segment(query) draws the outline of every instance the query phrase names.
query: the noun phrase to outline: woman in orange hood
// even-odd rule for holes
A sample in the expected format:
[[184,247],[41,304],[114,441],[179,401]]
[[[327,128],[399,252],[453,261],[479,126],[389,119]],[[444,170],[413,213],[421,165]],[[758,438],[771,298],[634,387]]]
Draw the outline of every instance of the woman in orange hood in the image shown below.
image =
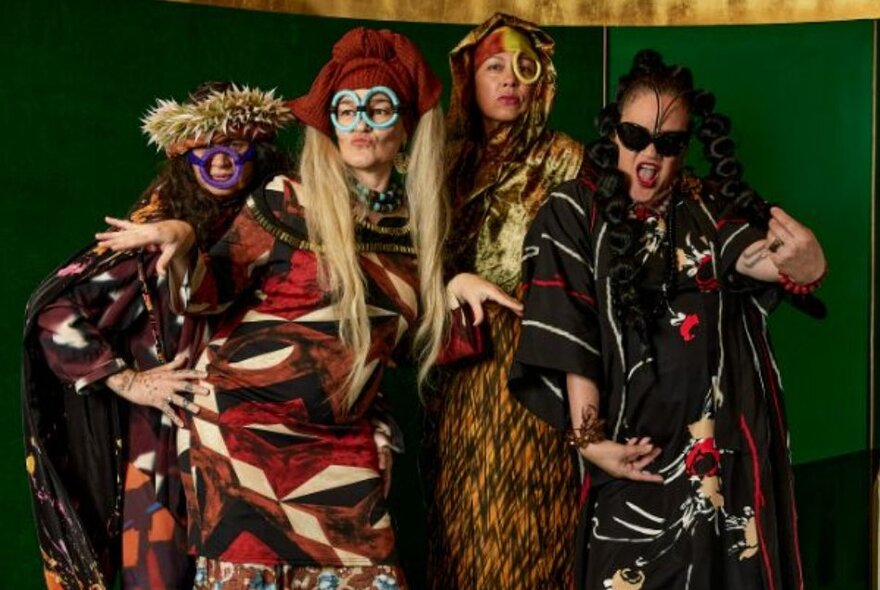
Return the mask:
[[[514,312],[490,306],[485,320],[492,350],[478,362],[455,366],[442,375],[438,396],[430,403],[428,432],[434,495],[430,525],[429,576],[433,588],[562,588],[570,570],[570,538],[576,525],[576,479],[574,463],[566,460],[561,438],[527,412],[509,394],[506,382],[521,322]],[[449,256],[454,272],[475,272],[513,295],[520,284],[521,247],[526,229],[553,186],[579,176],[584,159],[584,146],[565,135],[545,128],[556,91],[556,73],[552,60],[554,41],[533,24],[499,13],[469,33],[449,55],[453,80],[448,126],[447,178],[454,208]]]

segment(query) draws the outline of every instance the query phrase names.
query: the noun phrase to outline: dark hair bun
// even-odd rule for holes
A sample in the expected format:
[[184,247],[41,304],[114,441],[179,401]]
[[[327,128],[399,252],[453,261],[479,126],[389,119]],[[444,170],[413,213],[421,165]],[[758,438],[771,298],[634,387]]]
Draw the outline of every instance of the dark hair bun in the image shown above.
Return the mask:
[[731,127],[730,120],[724,115],[717,113],[713,113],[704,117],[698,132],[699,139],[703,142],[710,142],[719,137],[724,136],[729,134]]
[[712,93],[704,90],[697,90],[693,93],[692,100],[692,106],[694,113],[702,118],[704,118],[711,114],[714,110],[716,102],[715,97]]
[[733,156],[735,149],[735,142],[728,136],[722,136],[704,144],[704,153],[707,158],[714,160],[721,160],[725,158]]
[[733,157],[726,157],[714,164],[712,168],[712,175],[722,179],[740,178],[742,173],[742,165]]
[[655,50],[651,49],[645,49],[639,51],[634,57],[632,69],[632,73],[637,75],[642,74],[646,74],[650,75],[659,71],[665,67],[661,54]]
[[676,66],[671,68],[670,77],[676,79],[681,86],[688,88],[693,88],[693,77],[690,69],[682,66]]
[[609,140],[595,142],[588,147],[588,151],[589,157],[594,163],[603,168],[607,168],[615,166],[618,158],[618,150],[616,145]]
[[605,137],[611,135],[620,119],[620,112],[616,103],[611,103],[602,109],[595,119],[595,126],[600,136]]
[[623,254],[628,252],[633,243],[636,239],[636,232],[630,224],[622,223],[608,232],[609,246],[614,254]]

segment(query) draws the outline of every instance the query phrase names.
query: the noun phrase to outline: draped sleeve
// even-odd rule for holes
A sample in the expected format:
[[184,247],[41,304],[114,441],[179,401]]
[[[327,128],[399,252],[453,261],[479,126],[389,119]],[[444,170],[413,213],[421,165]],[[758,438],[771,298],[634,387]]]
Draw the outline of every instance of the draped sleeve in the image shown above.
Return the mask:
[[190,315],[206,315],[223,313],[252,283],[253,275],[266,264],[275,242],[274,237],[265,231],[254,217],[251,195],[246,206],[241,210],[224,236],[207,251],[197,251],[191,258],[185,275],[179,280],[169,281],[174,312]]
[[715,223],[715,239],[718,256],[718,267],[717,272],[722,288],[729,291],[740,291],[762,289],[764,285],[743,275],[736,270],[736,265],[743,252],[750,246],[766,237],[766,229],[759,228],[731,203],[727,203],[717,195],[716,187],[709,181],[700,182],[701,187],[698,191],[700,201],[710,213]]
[[87,276],[59,293],[57,297],[45,304],[36,316],[37,333],[46,362],[59,379],[72,385],[77,393],[90,393],[94,385],[128,366],[111,341],[128,332],[144,311],[138,278],[137,261],[134,257],[118,257],[118,262],[95,276]]
[[521,286],[525,307],[520,340],[510,375],[510,390],[531,411],[557,428],[564,428],[568,421],[568,407],[565,382],[566,373],[582,375],[598,383],[602,381],[601,337],[595,284],[594,259],[591,231],[596,215],[590,188],[582,179],[565,183],[552,192],[538,213],[525,238],[523,250],[523,281]]

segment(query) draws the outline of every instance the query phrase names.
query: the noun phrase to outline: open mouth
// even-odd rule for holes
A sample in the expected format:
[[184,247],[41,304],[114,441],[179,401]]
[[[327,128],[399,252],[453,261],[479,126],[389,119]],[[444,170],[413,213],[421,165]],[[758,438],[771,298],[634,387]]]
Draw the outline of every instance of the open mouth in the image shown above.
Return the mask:
[[641,163],[636,168],[636,177],[640,186],[648,189],[655,188],[657,184],[659,175],[659,165],[648,163]]
[[519,97],[514,95],[506,95],[498,97],[498,101],[505,106],[510,106],[514,107],[520,105],[521,101]]

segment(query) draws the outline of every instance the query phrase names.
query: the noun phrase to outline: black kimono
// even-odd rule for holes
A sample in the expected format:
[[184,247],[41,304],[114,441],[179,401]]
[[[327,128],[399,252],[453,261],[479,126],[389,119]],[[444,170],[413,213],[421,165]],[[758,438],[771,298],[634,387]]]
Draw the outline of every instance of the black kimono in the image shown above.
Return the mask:
[[[663,452],[646,469],[664,476],[663,484],[614,479],[593,466],[587,474],[581,522],[577,536],[577,588],[622,590],[793,589],[802,587],[787,436],[779,376],[767,336],[765,317],[779,299],[779,288],[739,276],[734,267],[744,248],[766,235],[743,219],[722,212],[719,202],[699,180],[687,176],[677,183],[667,207],[675,209],[667,215],[636,207],[630,212],[645,223],[637,258],[642,265],[640,290],[649,302],[661,302],[649,320],[647,344],[620,320],[612,303],[608,226],[593,198],[595,188],[589,180],[572,181],[559,187],[540,211],[525,240],[523,268],[525,307],[522,336],[511,376],[511,390],[532,411],[561,429],[568,425],[565,373],[581,374],[596,382],[600,390],[600,416],[606,420],[607,438],[620,442],[647,435]],[[671,251],[675,286],[668,298],[656,296],[669,270],[664,270]],[[667,233],[673,237],[674,249],[665,247]],[[675,231],[666,232],[669,219]]]

